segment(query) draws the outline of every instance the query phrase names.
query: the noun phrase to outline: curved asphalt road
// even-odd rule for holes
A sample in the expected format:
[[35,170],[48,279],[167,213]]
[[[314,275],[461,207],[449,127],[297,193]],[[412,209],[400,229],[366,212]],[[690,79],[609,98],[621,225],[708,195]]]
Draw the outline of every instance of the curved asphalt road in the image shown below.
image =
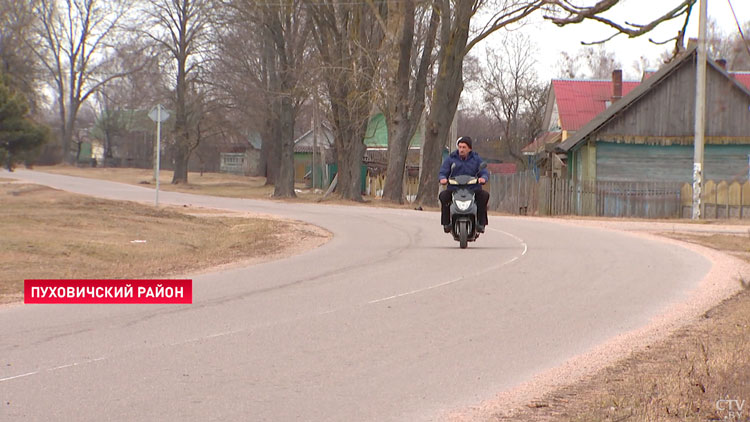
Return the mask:
[[[0,421],[30,420],[247,421],[431,421],[446,411],[480,402],[623,332],[640,327],[669,304],[680,300],[710,269],[708,260],[687,250],[608,231],[560,225],[529,218],[491,218],[487,233],[464,251],[441,229],[435,212],[287,203],[207,197],[161,192],[160,202],[275,214],[317,224],[333,232],[334,238],[322,247],[299,256],[246,268],[195,276],[193,305],[29,305],[0,309]],[[135,186],[26,171],[2,174],[75,192],[117,199],[153,201],[153,191]]]

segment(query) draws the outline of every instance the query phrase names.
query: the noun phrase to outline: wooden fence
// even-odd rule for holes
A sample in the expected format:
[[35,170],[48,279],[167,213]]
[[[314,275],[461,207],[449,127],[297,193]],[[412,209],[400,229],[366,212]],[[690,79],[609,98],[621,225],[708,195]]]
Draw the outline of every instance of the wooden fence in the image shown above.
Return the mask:
[[[492,174],[486,188],[490,193],[489,209],[511,214],[524,215],[572,215],[649,218],[689,218],[692,214],[692,185],[688,183],[642,182],[577,182],[566,179],[535,176],[533,172],[529,171],[508,175]],[[731,218],[750,219],[750,182],[706,181],[702,196],[702,217],[713,219]],[[385,176],[367,174],[365,195],[380,197],[385,183]],[[404,193],[408,201],[413,201],[418,191],[418,177],[407,176],[404,180]]]
[[529,215],[537,214],[539,207],[539,200],[543,197],[542,193],[545,188],[543,184],[539,183],[534,175],[531,171],[507,175],[491,174],[490,179],[485,187],[490,193],[490,200],[488,204],[488,209],[512,214]]
[[[655,182],[577,182],[565,179],[542,177],[537,178],[531,171],[512,175],[491,175],[489,183],[490,198],[489,209],[512,214],[531,215],[576,215],[651,218],[687,218],[691,217],[692,199],[692,188],[690,184]],[[709,181],[704,184],[702,199],[703,207],[702,214],[703,218],[750,218],[750,182],[740,183],[736,181],[731,183]]]
[[[702,195],[702,207],[701,214],[703,218],[713,218],[717,219],[728,218],[750,218],[750,182],[746,182],[742,184],[737,181],[730,183],[723,181],[717,183],[713,181],[708,181],[704,183]],[[692,214],[692,200],[693,192],[692,185],[687,183],[682,186],[681,193],[682,199],[681,203],[682,217],[689,218]]]
[[[367,196],[378,197],[382,197],[385,184],[385,174],[373,175],[368,172],[366,176],[365,185],[365,190],[364,194]],[[407,175],[404,177],[403,192],[408,202],[413,202],[415,199],[418,191],[419,179],[417,176],[409,176]]]

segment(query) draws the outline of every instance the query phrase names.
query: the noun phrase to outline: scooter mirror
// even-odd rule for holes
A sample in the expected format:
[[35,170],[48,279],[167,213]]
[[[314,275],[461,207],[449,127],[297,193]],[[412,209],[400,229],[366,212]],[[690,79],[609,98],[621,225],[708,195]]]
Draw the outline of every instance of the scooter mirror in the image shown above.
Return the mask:
[[485,169],[486,167],[487,169],[487,164],[486,162],[482,162],[479,167],[480,171]]

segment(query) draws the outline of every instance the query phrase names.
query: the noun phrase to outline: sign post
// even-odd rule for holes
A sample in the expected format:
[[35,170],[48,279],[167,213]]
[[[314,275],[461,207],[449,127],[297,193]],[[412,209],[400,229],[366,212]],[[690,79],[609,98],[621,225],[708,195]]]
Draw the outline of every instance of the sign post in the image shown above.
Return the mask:
[[157,123],[156,149],[155,166],[155,176],[156,185],[155,206],[158,207],[159,203],[159,182],[160,160],[160,142],[161,122],[166,121],[170,117],[168,112],[162,109],[162,106],[159,104],[148,113],[150,119]]

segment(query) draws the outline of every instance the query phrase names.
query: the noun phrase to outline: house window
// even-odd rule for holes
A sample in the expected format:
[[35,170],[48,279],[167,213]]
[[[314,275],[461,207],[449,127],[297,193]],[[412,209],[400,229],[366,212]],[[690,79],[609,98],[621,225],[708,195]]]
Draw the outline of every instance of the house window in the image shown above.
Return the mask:
[[220,170],[221,172],[242,174],[245,160],[245,153],[221,153]]

